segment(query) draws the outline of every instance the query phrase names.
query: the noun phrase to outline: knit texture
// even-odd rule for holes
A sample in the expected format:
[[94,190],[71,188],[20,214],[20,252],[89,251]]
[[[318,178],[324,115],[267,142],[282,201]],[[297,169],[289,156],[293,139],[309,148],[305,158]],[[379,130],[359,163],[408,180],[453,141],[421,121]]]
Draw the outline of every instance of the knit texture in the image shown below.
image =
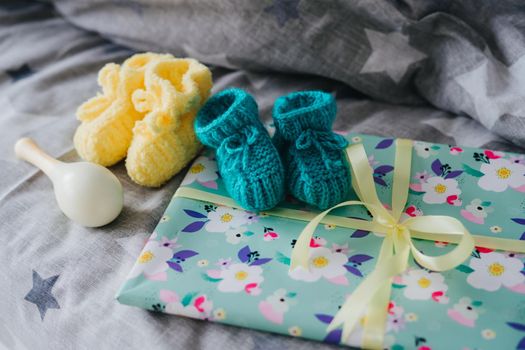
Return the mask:
[[203,144],[216,149],[216,157],[220,174],[230,195],[234,199],[245,209],[256,211],[271,209],[279,203],[284,197],[284,176],[283,167],[277,151],[265,129],[259,120],[257,104],[251,95],[240,89],[228,89],[211,97],[199,112],[195,124],[196,134]]
[[132,137],[132,130],[136,121],[141,120],[145,114],[136,110],[133,105],[131,98],[133,92],[137,89],[144,88],[144,76],[146,67],[149,63],[162,58],[174,58],[170,55],[164,54],[144,53],[134,55],[125,61],[122,66],[112,63],[105,65],[98,74],[98,83],[102,88],[102,93],[88,100],[79,107],[76,112],[77,118],[83,123],[77,128],[74,138],[74,144],[78,154],[85,160],[105,166],[113,165],[124,158],[130,145]]
[[193,125],[198,111],[209,96],[212,85],[211,73],[209,69],[194,59],[185,59],[165,58],[150,63],[145,72],[145,88],[134,91],[132,95],[132,101],[136,111],[147,114],[142,120],[136,122],[133,132],[133,138],[127,154],[126,165],[128,175],[137,183],[144,186],[155,187],[162,185],[187,165],[197,154],[201,147],[196,137]]
[[289,192],[298,199],[322,209],[328,208],[343,201],[348,197],[351,186],[350,174],[343,150],[348,144],[345,138],[332,132],[331,128],[336,115],[336,103],[330,94],[319,91],[304,91],[290,94],[279,98],[274,104],[273,115],[276,132],[274,136],[274,141],[280,152],[286,168],[286,182]]

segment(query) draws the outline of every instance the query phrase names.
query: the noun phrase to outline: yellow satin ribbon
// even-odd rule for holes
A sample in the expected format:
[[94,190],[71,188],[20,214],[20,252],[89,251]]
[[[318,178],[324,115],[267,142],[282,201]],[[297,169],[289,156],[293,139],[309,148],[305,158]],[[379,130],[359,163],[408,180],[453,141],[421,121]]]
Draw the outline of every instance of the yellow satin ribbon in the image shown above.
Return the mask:
[[[459,220],[448,216],[426,216],[412,217],[400,222],[401,215],[407,202],[411,166],[412,144],[410,140],[398,139],[396,143],[396,154],[393,179],[392,210],[387,210],[379,200],[373,180],[372,170],[362,144],[351,145],[346,151],[352,170],[352,183],[360,201],[349,201],[341,203],[321,213],[308,224],[298,238],[292,253],[290,270],[300,267],[309,270],[309,242],[317,226],[330,211],[340,207],[358,205],[364,206],[372,213],[373,220],[364,225],[362,220],[352,219],[356,229],[369,229],[372,225],[372,231],[385,235],[374,270],[366,277],[345,302],[328,327],[329,332],[342,326],[342,340],[346,341],[361,317],[365,313],[364,331],[362,344],[364,348],[382,349],[392,278],[403,273],[408,267],[410,253],[420,265],[433,271],[443,271],[455,268],[469,257],[475,245],[475,240]],[[458,241],[457,246],[450,252],[437,257],[424,255],[413,245],[413,231],[424,233],[431,239],[432,235],[437,234],[442,238],[455,237],[444,241]]]
[[[392,202],[392,210],[387,210],[379,200],[373,180],[373,174],[362,143],[351,145],[346,150],[352,173],[352,185],[360,200],[343,202],[317,215],[311,212],[278,207],[266,212],[268,215],[309,222],[299,236],[292,252],[290,270],[300,267],[308,269],[310,253],[309,242],[318,224],[331,224],[356,230],[366,230],[384,235],[375,268],[354,291],[345,302],[328,327],[328,331],[343,327],[342,338],[345,342],[364,312],[365,318],[362,344],[363,348],[382,349],[383,343],[392,279],[406,270],[411,252],[418,264],[434,271],[442,271],[453,269],[469,257],[475,245],[495,249],[525,253],[525,241],[475,235],[471,235],[458,219],[448,216],[439,216],[435,215],[412,217],[400,222],[401,215],[406,205],[411,171],[412,141],[403,139],[397,139],[393,181]],[[174,197],[195,199],[232,207],[242,209],[232,198],[188,187],[181,187],[175,192]],[[438,257],[428,256],[420,252],[412,243],[413,238],[454,243],[458,245],[451,251]],[[366,206],[374,219],[368,221],[327,214],[335,208],[355,205]]]

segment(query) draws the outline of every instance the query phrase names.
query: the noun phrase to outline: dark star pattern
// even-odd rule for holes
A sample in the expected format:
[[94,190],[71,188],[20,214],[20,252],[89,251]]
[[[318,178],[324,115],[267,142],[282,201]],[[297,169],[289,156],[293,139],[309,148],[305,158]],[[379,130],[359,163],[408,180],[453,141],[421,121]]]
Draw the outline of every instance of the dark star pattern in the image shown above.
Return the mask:
[[20,68],[10,70],[6,70],[6,74],[14,81],[17,81],[26,77],[34,73],[30,66],[26,63],[19,67]]
[[291,19],[298,19],[299,17],[298,5],[301,0],[274,0],[273,5],[267,7],[263,10],[267,13],[272,13],[276,18],[278,25],[282,27]]
[[33,287],[25,297],[24,299],[36,305],[39,311],[42,321],[43,321],[46,313],[48,309],[61,309],[58,303],[51,291],[59,276],[57,275],[44,279],[35,271],[33,269]]

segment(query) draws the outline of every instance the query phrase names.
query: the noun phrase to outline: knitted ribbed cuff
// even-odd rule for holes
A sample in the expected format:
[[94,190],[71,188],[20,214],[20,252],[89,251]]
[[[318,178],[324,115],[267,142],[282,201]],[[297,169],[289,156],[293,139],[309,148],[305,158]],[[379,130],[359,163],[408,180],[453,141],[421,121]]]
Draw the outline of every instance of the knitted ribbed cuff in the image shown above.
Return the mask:
[[278,133],[285,139],[290,141],[296,139],[304,129],[312,129],[324,131],[331,131],[333,121],[335,120],[337,108],[335,101],[331,94],[320,91],[300,91],[278,98],[274,104],[273,113],[273,117]]
[[195,122],[195,129],[197,136],[203,144],[215,148],[219,147],[222,141],[229,136],[238,132],[247,126],[260,124],[258,117],[258,107],[253,97],[243,90],[235,88],[231,88],[223,91],[212,96],[200,110]]

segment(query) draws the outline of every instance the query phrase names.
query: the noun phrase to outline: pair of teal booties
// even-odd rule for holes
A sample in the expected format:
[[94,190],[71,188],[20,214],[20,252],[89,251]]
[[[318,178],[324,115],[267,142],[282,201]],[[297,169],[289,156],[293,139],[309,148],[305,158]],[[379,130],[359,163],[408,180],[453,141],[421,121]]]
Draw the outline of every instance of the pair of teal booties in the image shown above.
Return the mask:
[[218,168],[229,194],[245,209],[255,211],[267,210],[276,206],[284,197],[286,190],[296,198],[324,210],[347,199],[351,186],[349,169],[343,150],[348,144],[345,138],[332,132],[332,125],[336,115],[336,103],[330,94],[320,91],[300,91],[278,98],[274,104],[273,115],[276,131],[272,140],[260,121],[257,103],[251,95],[240,89],[230,88],[212,96],[200,110],[195,121],[195,130],[197,136],[203,144],[215,149]]

